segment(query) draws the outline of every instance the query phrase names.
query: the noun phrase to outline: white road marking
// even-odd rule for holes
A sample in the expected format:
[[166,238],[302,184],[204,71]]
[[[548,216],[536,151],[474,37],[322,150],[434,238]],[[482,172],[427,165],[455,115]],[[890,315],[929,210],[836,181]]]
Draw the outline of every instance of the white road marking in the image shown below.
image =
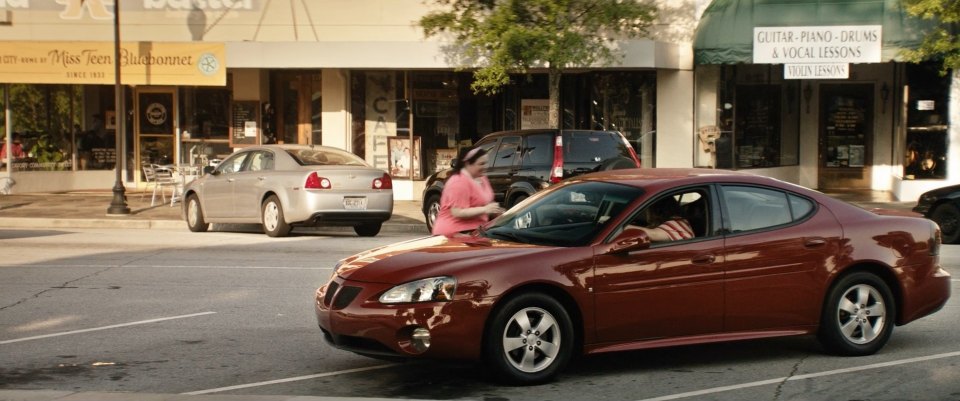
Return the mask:
[[84,329],[58,333],[54,333],[43,335],[8,340],[0,341],[0,345],[47,338],[75,334],[97,331],[123,327],[152,323],[170,320],[201,316],[211,314],[215,314],[216,312],[210,311],[185,315],[160,318],[139,321],[127,323]]
[[894,366],[960,356],[960,351],[938,354],[922,357],[911,358],[867,365],[858,367],[854,367],[807,374],[765,380],[734,385],[718,387],[640,400],[641,401],[664,401],[705,395],[753,387],[777,384],[787,381],[795,381],[867,370],[884,368]]
[[185,395],[199,395],[234,390],[255,387],[284,383],[339,375],[366,371],[375,370],[398,366],[398,364],[386,364],[367,367],[343,370],[339,371],[309,375],[252,383],[190,392],[181,393]]
[[97,265],[71,264],[3,264],[0,268],[24,267],[39,268],[104,268],[108,267],[123,268],[178,268],[201,269],[266,269],[289,270],[332,270],[332,267],[311,267],[289,266],[219,266],[197,265],[131,265],[127,264],[121,265],[95,264]]

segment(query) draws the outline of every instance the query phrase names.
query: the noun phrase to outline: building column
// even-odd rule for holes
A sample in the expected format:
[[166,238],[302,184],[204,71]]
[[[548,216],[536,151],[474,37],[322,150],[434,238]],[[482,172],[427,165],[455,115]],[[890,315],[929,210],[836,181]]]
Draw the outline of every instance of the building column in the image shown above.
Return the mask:
[[693,124],[694,86],[694,73],[690,70],[662,70],[657,70],[657,122],[656,167],[678,167],[682,168],[693,167],[693,153],[696,143],[694,139],[695,131]]

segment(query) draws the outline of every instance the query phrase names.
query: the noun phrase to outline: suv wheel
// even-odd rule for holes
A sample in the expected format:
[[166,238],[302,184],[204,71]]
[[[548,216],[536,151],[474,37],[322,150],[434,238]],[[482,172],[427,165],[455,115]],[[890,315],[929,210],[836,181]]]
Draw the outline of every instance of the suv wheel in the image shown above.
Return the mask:
[[432,229],[439,214],[440,208],[440,194],[433,194],[428,196],[425,202],[424,211],[425,209],[425,220],[427,225],[428,231],[432,232]]
[[507,205],[507,209],[511,208],[517,204],[518,204],[528,198],[528,195],[524,194],[520,194],[513,197],[509,205]]

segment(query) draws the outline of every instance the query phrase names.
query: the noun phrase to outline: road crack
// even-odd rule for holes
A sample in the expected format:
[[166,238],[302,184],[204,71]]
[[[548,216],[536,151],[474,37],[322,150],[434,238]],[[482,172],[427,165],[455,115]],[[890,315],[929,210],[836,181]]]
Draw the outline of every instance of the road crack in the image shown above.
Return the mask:
[[806,355],[799,359],[793,366],[790,372],[776,387],[774,395],[773,400],[779,400],[782,394],[782,388],[790,379],[796,375],[799,370],[799,368],[810,355]]
[[45,294],[52,291],[57,290],[76,288],[71,286],[72,284],[85,279],[96,276],[103,273],[120,266],[110,266],[103,269],[75,279],[68,281],[56,286],[45,289],[30,296],[21,299],[11,304],[3,306],[0,306],[0,311],[4,311],[22,304],[32,299],[36,299]]

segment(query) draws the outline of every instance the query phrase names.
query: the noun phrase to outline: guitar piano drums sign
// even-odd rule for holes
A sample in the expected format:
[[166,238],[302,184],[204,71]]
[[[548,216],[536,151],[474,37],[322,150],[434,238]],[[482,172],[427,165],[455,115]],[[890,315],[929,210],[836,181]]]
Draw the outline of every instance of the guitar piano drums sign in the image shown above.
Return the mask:
[[173,93],[139,93],[138,105],[139,117],[138,115],[139,134],[162,134],[166,135],[173,134]]

